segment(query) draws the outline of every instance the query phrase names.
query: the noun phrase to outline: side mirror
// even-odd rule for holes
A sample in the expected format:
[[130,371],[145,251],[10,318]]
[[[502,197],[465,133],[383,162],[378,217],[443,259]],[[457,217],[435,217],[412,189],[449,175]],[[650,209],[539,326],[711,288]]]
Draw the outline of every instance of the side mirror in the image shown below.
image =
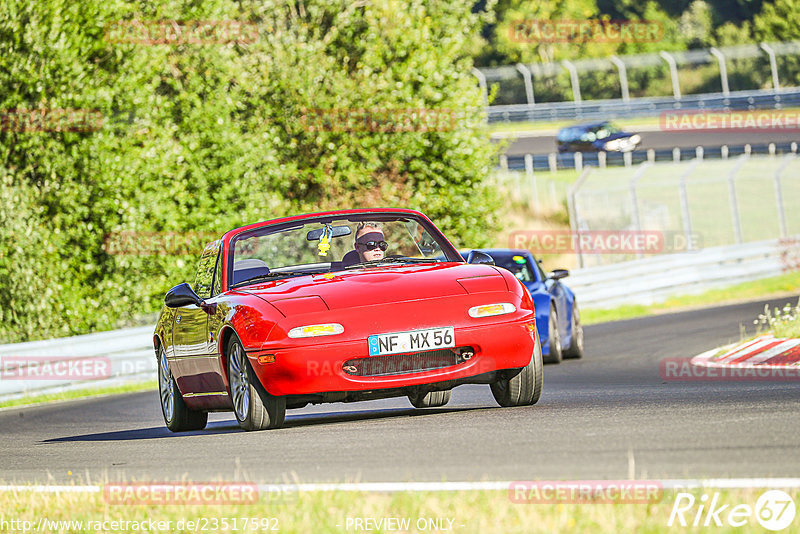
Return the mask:
[[165,305],[170,308],[175,308],[187,306],[193,304],[201,307],[204,301],[196,294],[188,283],[182,283],[169,290],[165,297]]
[[472,264],[478,264],[495,265],[495,261],[490,255],[484,252],[476,250],[469,251],[467,258],[467,263]]
[[550,273],[549,278],[557,280],[564,278],[569,276],[569,270],[565,269],[555,269]]

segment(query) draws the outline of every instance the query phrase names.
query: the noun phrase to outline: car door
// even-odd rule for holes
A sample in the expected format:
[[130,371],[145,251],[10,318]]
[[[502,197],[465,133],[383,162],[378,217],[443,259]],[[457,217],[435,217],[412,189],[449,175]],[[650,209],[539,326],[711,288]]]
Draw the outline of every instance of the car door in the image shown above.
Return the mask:
[[[172,366],[173,374],[182,393],[189,396],[214,392],[225,391],[225,386],[221,382],[219,374],[219,364],[216,352],[211,351],[211,341],[208,328],[209,314],[202,308],[193,304],[192,305],[176,308],[173,329],[174,352]],[[199,261],[193,289],[202,300],[211,298],[215,271],[219,257],[219,242],[214,242],[206,247]]]

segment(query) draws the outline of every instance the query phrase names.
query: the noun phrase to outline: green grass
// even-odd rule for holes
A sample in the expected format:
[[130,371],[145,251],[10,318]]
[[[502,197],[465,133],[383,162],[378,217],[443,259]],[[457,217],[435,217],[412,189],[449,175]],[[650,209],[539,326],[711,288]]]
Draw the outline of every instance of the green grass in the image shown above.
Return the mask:
[[[402,532],[515,533],[584,532],[589,533],[654,532],[702,532],[702,527],[681,527],[677,521],[670,527],[668,523],[678,495],[674,490],[665,490],[659,502],[644,504],[537,504],[511,502],[507,490],[479,491],[370,493],[362,492],[304,492],[285,494],[278,498],[262,495],[256,503],[215,505],[211,504],[165,505],[149,504],[111,504],[106,502],[103,491],[92,493],[76,492],[36,493],[29,491],[5,491],[0,494],[0,520],[30,521],[28,532],[34,531],[41,518],[47,518],[50,526],[39,531],[48,532],[96,532],[98,521],[123,521],[152,522],[158,531],[188,532],[207,530],[219,532],[271,532],[334,533],[366,531],[355,527],[355,520],[396,518],[408,521],[410,527]],[[717,493],[717,506],[728,504],[719,518],[726,522],[728,512],[736,505],[748,505],[752,511],[763,490],[722,490],[707,489],[686,491],[694,497],[695,505],[683,514],[690,526],[699,508],[703,494],[709,500]],[[712,526],[714,532],[725,533],[763,532],[753,513],[743,527]],[[52,521],[73,521],[72,527],[54,526]],[[789,495],[798,503],[800,490],[789,490]],[[429,528],[428,519],[436,521],[445,528]],[[113,531],[137,531],[131,524]],[[250,518],[256,518],[256,529],[251,528]],[[187,528],[188,521],[195,522],[195,528]],[[376,532],[391,532],[386,529],[369,530]],[[246,517],[248,528],[241,528]],[[706,519],[704,509],[700,522]]]
[[590,324],[627,319],[679,311],[687,309],[759,299],[766,299],[783,295],[787,295],[787,301],[795,305],[800,291],[800,272],[792,272],[786,274],[755,281],[741,283],[724,288],[711,290],[695,295],[685,295],[672,297],[661,303],[650,305],[628,305],[606,309],[581,308],[581,319],[584,324]]
[[144,381],[116,386],[68,390],[56,393],[50,393],[39,395],[29,395],[17,399],[0,402],[0,408],[4,408],[44,403],[71,400],[102,395],[107,395],[136,392],[151,390],[156,391],[158,386],[156,381]]

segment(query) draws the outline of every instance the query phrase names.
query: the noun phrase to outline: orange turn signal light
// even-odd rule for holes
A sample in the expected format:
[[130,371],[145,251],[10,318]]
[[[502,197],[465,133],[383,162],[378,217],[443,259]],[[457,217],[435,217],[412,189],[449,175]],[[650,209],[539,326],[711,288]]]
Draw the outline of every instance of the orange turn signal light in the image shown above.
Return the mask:
[[275,355],[273,354],[265,354],[267,355],[262,355],[258,356],[258,363],[260,364],[275,363]]

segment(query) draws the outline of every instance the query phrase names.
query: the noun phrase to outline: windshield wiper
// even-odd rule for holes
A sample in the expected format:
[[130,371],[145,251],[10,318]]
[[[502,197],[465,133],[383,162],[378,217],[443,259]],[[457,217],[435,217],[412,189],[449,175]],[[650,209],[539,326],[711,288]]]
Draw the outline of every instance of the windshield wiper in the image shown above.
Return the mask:
[[284,276],[289,276],[287,277],[296,276],[309,275],[314,273],[298,271],[278,271],[265,274],[258,275],[239,282],[230,286],[233,288],[248,284],[256,281],[261,280],[271,279]]
[[436,263],[440,261],[433,258],[416,258],[400,256],[395,257],[388,257],[380,259],[366,261],[344,267],[344,269],[351,269],[370,266],[383,264],[400,263]]

